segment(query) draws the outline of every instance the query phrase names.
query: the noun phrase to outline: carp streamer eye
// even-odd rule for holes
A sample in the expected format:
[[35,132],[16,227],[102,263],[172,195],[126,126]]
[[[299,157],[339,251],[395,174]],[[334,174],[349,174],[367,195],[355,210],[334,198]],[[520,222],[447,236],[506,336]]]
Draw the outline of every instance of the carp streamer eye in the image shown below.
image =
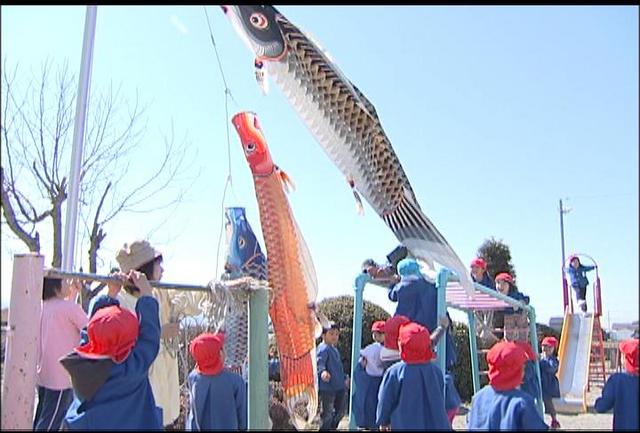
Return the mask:
[[246,243],[245,239],[243,237],[239,237],[238,242],[238,244],[239,248],[243,249],[245,247]]
[[256,147],[255,143],[251,142],[248,142],[246,146],[246,153],[252,153],[255,151]]
[[262,30],[262,29],[266,29],[268,26],[268,21],[265,15],[261,13],[253,13],[250,17],[250,23],[255,27]]

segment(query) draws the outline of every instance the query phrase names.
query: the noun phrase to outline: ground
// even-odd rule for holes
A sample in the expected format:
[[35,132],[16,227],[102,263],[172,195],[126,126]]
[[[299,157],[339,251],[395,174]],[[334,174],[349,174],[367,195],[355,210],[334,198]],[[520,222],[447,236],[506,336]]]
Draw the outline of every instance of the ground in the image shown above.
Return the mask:
[[[597,413],[593,410],[593,405],[595,401],[601,394],[601,388],[595,387],[590,392],[587,399],[589,407],[589,412],[575,415],[568,415],[558,414],[558,420],[561,426],[561,430],[588,430],[603,431],[612,430],[613,421],[613,417],[612,413],[601,414]],[[466,419],[469,406],[467,403],[453,421],[453,430],[467,430],[467,421]],[[347,416],[340,422],[339,430],[348,430],[349,421]],[[545,422],[550,425],[550,419],[549,415],[545,415]]]

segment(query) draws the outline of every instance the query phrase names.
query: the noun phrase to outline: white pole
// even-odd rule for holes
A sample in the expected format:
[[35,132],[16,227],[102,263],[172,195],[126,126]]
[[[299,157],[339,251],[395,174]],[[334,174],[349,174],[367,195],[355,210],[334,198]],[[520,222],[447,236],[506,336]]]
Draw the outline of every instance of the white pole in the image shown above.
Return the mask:
[[62,269],[69,271],[73,270],[74,260],[74,248],[75,244],[78,209],[80,174],[82,162],[85,125],[87,114],[87,105],[92,66],[97,6],[86,6],[84,35],[77,100],[72,152],[69,183],[69,193],[67,203],[64,245],[62,259]]

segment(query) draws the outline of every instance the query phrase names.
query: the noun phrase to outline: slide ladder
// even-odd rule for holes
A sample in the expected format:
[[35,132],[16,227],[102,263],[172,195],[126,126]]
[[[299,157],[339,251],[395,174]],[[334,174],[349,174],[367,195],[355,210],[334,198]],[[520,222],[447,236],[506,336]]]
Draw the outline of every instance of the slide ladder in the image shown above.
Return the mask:
[[605,358],[604,343],[603,332],[600,321],[600,316],[596,315],[594,318],[593,325],[589,371],[587,387],[587,391],[589,391],[592,385],[597,385],[604,386],[606,381]]

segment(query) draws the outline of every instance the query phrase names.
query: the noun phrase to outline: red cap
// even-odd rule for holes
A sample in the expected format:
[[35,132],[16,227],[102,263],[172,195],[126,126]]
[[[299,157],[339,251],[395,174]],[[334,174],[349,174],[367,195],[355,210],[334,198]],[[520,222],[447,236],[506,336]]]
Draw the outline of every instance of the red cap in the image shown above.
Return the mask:
[[489,351],[486,357],[489,368],[489,374],[488,374],[490,385],[497,390],[509,390],[514,389],[522,383],[523,377],[523,367],[529,358],[524,348],[520,345],[513,342],[503,340],[495,344]]
[[386,321],[384,326],[385,332],[384,346],[388,349],[398,350],[398,344],[399,330],[400,326],[410,322],[410,320],[405,316],[401,315],[397,315],[392,317]]
[[417,323],[412,322],[400,326],[398,339],[401,359],[408,364],[426,363],[435,357],[431,349],[431,344],[430,335],[428,329]]
[[214,375],[220,373],[225,365],[221,356],[221,351],[224,345],[224,333],[202,333],[192,340],[189,346],[190,352],[196,363],[195,368],[198,372],[208,375]]
[[485,270],[487,265],[486,262],[483,258],[478,257],[473,260],[470,265],[471,267],[475,266],[479,267]]
[[110,306],[99,309],[90,320],[87,325],[88,343],[74,349],[81,357],[92,359],[111,359],[116,363],[122,363],[128,356],[135,344],[139,333],[139,325],[138,318],[130,311],[119,306]]
[[554,348],[557,348],[558,346],[558,341],[555,337],[551,336],[546,336],[542,341],[541,345],[544,346],[550,346]]
[[619,346],[620,351],[624,354],[625,360],[625,368],[627,372],[631,374],[638,375],[640,370],[639,369],[639,354],[638,350],[639,340],[637,339],[629,339],[631,340],[626,340],[620,343]]
[[508,273],[504,272],[499,274],[495,277],[495,281],[499,281],[503,280],[513,284],[514,282],[513,277]]
[[385,321],[377,321],[373,322],[371,329],[372,332],[377,332],[384,333],[385,323]]

